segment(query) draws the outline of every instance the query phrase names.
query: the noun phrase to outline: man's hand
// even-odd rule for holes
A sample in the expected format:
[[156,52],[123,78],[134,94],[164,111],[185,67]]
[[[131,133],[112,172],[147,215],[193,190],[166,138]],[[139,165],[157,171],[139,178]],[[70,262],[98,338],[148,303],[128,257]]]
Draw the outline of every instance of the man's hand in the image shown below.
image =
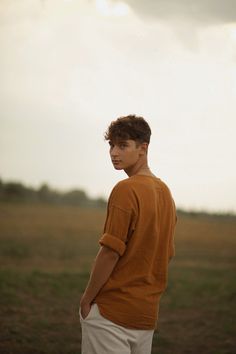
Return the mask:
[[83,301],[83,298],[80,303],[80,309],[82,318],[85,319],[88,315],[91,309],[91,304],[85,301]]
[[109,278],[111,274],[119,259],[119,254],[109,248],[102,246],[99,251],[96,258],[90,277],[88,284],[82,297],[80,303],[81,316],[85,319],[88,315],[90,311],[92,303],[99,292]]

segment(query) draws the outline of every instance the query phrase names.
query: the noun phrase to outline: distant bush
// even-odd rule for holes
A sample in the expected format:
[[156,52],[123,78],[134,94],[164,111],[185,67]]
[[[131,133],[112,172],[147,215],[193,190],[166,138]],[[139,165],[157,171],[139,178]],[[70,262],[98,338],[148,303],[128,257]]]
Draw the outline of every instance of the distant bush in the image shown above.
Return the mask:
[[51,188],[46,184],[42,184],[37,190],[31,187],[25,187],[22,183],[18,182],[3,182],[0,178],[0,201],[11,202],[28,202],[37,203],[62,204],[79,206],[84,207],[95,207],[104,208],[106,205],[106,200],[101,197],[93,199],[88,196],[84,190],[76,189],[64,192],[59,191]]
[[201,219],[205,218],[209,220],[211,218],[215,220],[216,219],[223,219],[225,220],[234,219],[235,221],[236,215],[234,212],[211,212],[203,210],[189,210],[177,209],[177,215],[178,217],[185,216],[193,218],[201,218]]
[[[3,182],[0,178],[0,201],[11,202],[41,203],[52,204],[72,205],[76,206],[85,207],[106,208],[107,202],[103,197],[95,198],[90,198],[84,190],[79,189],[75,189],[63,192],[51,188],[45,183],[41,185],[37,190],[31,187],[25,187],[22,183],[18,182]],[[202,210],[185,210],[178,208],[177,211],[177,215],[180,219],[183,216],[187,216],[193,218],[205,217],[207,218],[211,217],[214,219],[218,218],[223,220],[235,219],[236,217],[235,212],[214,212],[214,213]]]

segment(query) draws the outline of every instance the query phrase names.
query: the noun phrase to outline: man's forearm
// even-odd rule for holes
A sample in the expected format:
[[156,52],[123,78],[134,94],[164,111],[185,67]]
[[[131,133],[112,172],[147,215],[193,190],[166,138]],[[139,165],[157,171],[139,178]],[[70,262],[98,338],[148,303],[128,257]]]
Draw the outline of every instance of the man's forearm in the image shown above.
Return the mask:
[[104,246],[99,250],[93,268],[91,272],[90,278],[85,291],[82,297],[81,303],[87,303],[91,304],[91,303],[109,278],[119,258],[119,254]]

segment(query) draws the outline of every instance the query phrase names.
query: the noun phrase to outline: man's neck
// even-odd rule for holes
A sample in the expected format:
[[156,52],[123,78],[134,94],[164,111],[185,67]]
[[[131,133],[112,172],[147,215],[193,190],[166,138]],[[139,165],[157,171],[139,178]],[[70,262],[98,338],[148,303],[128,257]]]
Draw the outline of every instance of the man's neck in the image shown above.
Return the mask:
[[141,175],[154,176],[154,175],[149,168],[147,163],[145,163],[139,166],[133,166],[132,168],[124,170],[126,174],[130,177],[136,175]]

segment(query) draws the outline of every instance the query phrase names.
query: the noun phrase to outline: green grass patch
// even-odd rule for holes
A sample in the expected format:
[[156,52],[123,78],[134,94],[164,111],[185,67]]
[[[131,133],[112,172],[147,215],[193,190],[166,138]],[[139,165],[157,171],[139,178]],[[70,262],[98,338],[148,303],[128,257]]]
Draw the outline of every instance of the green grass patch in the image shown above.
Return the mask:
[[[105,213],[94,210],[85,210],[74,207],[65,207],[22,205],[1,205],[0,224],[0,341],[0,354],[80,354],[81,330],[78,315],[79,301],[88,279],[91,265],[98,248],[97,242],[102,230]],[[176,234],[176,256],[170,265],[168,287],[161,300],[158,333],[154,334],[152,354],[234,354],[236,346],[235,336],[236,300],[235,268],[236,262],[236,218],[216,217],[205,215],[190,215],[180,214]]]

